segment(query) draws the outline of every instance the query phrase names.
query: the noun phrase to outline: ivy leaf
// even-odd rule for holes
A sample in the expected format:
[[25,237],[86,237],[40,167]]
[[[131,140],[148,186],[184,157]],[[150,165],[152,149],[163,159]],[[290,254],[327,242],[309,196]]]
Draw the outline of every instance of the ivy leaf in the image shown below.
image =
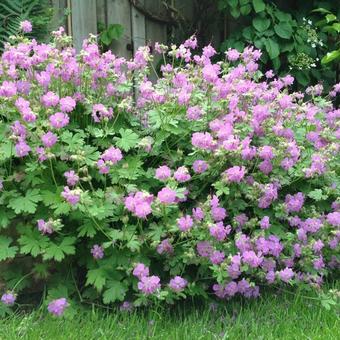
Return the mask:
[[108,304],[112,302],[119,301],[123,301],[126,293],[127,292],[127,288],[122,282],[115,280],[111,280],[107,283],[108,289],[104,291],[103,296],[103,300],[104,304]]
[[109,39],[113,40],[117,40],[122,36],[124,31],[124,27],[122,25],[118,24],[112,24],[108,27],[107,32],[107,36],[108,34]]
[[59,262],[63,260],[65,257],[65,255],[71,255],[75,254],[75,248],[74,244],[77,238],[73,237],[65,237],[59,245],[55,243],[51,242],[47,248],[45,250],[43,257],[44,260],[48,260],[53,259]]
[[18,249],[18,247],[14,246],[10,246],[12,239],[8,237],[2,236],[0,236],[0,261],[3,261],[10,258],[14,258]]
[[289,23],[285,22],[280,22],[280,23],[274,26],[275,33],[280,37],[284,39],[290,39],[292,35],[293,31],[292,27]]
[[254,27],[257,31],[262,32],[266,31],[270,26],[270,19],[266,18],[255,17],[252,22]]
[[277,42],[270,38],[267,38],[265,42],[265,46],[269,56],[272,59],[274,59],[279,56],[280,52],[279,46]]
[[24,212],[33,214],[36,210],[37,204],[37,202],[41,201],[42,197],[41,197],[39,189],[30,189],[26,192],[25,196],[20,196],[13,198],[9,201],[8,207],[12,208],[15,212],[17,214]]
[[135,147],[138,142],[139,142],[139,138],[137,134],[135,133],[130,129],[120,129],[119,132],[121,136],[121,138],[117,138],[117,146],[125,151],[129,151],[131,148]]
[[265,10],[265,2],[264,4],[263,0],[253,0],[253,6],[256,13],[257,13],[261,12]]

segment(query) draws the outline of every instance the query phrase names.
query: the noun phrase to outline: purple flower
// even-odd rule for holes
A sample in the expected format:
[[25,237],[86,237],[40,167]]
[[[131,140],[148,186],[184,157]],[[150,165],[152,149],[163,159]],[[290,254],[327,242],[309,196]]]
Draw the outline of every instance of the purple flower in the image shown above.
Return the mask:
[[260,224],[261,229],[267,229],[271,226],[269,217],[267,216],[265,216],[261,219]]
[[68,96],[67,97],[61,98],[59,104],[60,104],[60,108],[62,112],[69,112],[73,111],[76,105],[76,101],[72,98]]
[[263,258],[258,256],[254,251],[245,251],[242,255],[242,259],[244,263],[248,264],[250,267],[255,268],[259,267],[261,264],[263,260]]
[[157,197],[161,203],[166,204],[171,204],[175,202],[176,200],[176,191],[173,190],[167,187],[164,187],[163,189],[158,192]]
[[208,169],[209,165],[203,160],[196,160],[193,164],[193,168],[194,172],[200,174],[204,172]]
[[4,293],[1,298],[2,303],[4,303],[6,305],[13,305],[15,302],[16,298],[15,294],[14,294],[10,292],[6,292],[8,293]]
[[53,225],[51,221],[46,222],[42,219],[38,219],[40,220],[37,220],[37,226],[39,231],[43,234],[52,234],[53,232]]
[[274,158],[273,149],[271,146],[266,145],[261,148],[260,149],[259,153],[259,157],[264,160],[270,160]]
[[226,170],[226,172],[225,172],[229,181],[232,182],[241,182],[245,174],[245,168],[243,165],[242,167],[238,166],[234,166]]
[[112,118],[113,114],[113,109],[111,108],[107,109],[103,104],[95,104],[94,106],[93,104],[92,115],[92,116],[95,122],[99,122],[103,120],[105,118],[109,119]]
[[214,206],[216,207],[212,207],[211,211],[212,217],[215,222],[219,222],[223,220],[227,215],[226,209],[222,208],[223,207]]
[[167,166],[160,166],[160,167],[156,169],[156,172],[155,177],[160,180],[166,180],[171,177],[171,169]]
[[101,157],[105,162],[109,162],[111,166],[119,162],[123,157],[121,150],[112,146],[104,152],[101,156]]
[[152,294],[161,288],[160,282],[160,278],[157,276],[153,276],[147,277],[149,276],[145,276],[141,278],[141,279],[138,283],[138,289],[142,291],[144,294],[148,295]]
[[153,201],[153,195],[147,194],[149,193],[141,192],[140,191],[133,194],[128,195],[130,196],[125,197],[124,202],[126,209],[127,209],[133,213],[138,217],[144,219],[150,214],[152,213],[152,210],[151,205]]
[[333,226],[338,227],[340,226],[340,212],[332,212],[327,215],[327,222]]
[[41,97],[41,101],[43,105],[47,108],[57,106],[59,102],[59,96],[57,95],[53,92],[50,91]]
[[292,269],[286,267],[286,268],[278,272],[280,279],[285,282],[288,283],[290,279],[292,279],[294,277],[294,273]]
[[170,242],[169,239],[164,239],[157,247],[157,252],[160,254],[166,253],[168,254],[172,254],[174,250],[173,251],[173,247]]
[[191,138],[192,145],[204,150],[210,150],[213,148],[214,144],[214,142],[212,136],[207,132],[203,133],[199,132],[197,132],[192,135],[192,140]]
[[32,30],[32,23],[30,21],[26,20],[25,20],[21,22],[20,23],[20,29],[25,33],[30,33]]
[[200,119],[202,115],[202,110],[197,106],[192,106],[194,107],[189,107],[187,111],[187,116],[188,120],[192,120],[194,121]]
[[170,280],[169,285],[169,286],[172,290],[176,292],[180,292],[183,290],[184,290],[188,283],[185,279],[179,276],[175,276],[174,278]]
[[149,276],[149,268],[147,267],[142,263],[137,263],[139,264],[136,264],[133,271],[133,275],[137,277],[141,280],[144,276],[145,277]]
[[261,172],[262,172],[266,175],[267,175],[272,171],[273,167],[271,162],[269,161],[271,160],[266,160],[262,161],[259,165],[259,168]]
[[23,157],[27,156],[31,150],[31,148],[27,145],[25,141],[19,141],[15,146],[15,148],[17,156],[22,158]]
[[91,252],[91,253],[95,259],[102,259],[104,256],[104,251],[103,247],[96,244],[92,247]]
[[291,212],[299,212],[303,206],[304,202],[304,194],[301,192],[296,193],[298,194],[293,195],[287,194],[285,200],[285,206],[288,213]]
[[58,129],[62,128],[68,125],[69,123],[69,117],[66,113],[58,112],[49,117],[49,119],[50,123],[53,128]]
[[65,309],[69,306],[69,304],[66,299],[67,298],[60,298],[50,302],[48,305],[48,311],[56,316],[60,316],[64,313]]
[[201,208],[197,207],[198,208],[193,208],[192,211],[193,218],[197,221],[201,221],[203,220],[205,215],[204,214],[203,210]]
[[80,200],[80,192],[78,189],[72,190],[70,190],[70,188],[66,186],[65,185],[64,190],[61,194],[64,199],[70,204],[72,205],[76,205]]
[[177,169],[174,174],[174,178],[177,179],[175,180],[181,183],[189,181],[191,178],[190,174],[189,173],[187,168],[183,166]]
[[178,229],[179,227],[180,231],[185,232],[191,229],[193,225],[193,221],[190,215],[186,215],[178,219]]
[[46,148],[50,148],[54,146],[58,140],[58,138],[55,134],[50,131],[41,136],[41,140],[44,145]]
[[212,225],[209,229],[211,237],[212,235],[216,240],[221,241],[223,241],[230,232],[231,231],[231,227],[230,226],[226,227],[225,228],[222,222],[219,222],[214,225]]
[[133,309],[133,305],[132,303],[128,301],[124,301],[120,307],[120,311],[131,312]]
[[320,257],[316,259],[313,261],[313,265],[314,269],[319,270],[323,269],[325,266],[325,262],[324,264],[323,258],[321,255]]
[[211,245],[208,241],[200,241],[202,242],[198,242],[196,248],[197,246],[197,251],[200,256],[205,257],[209,257],[213,251],[213,249]]
[[78,183],[79,179],[79,177],[75,172],[74,170],[71,170],[64,173],[64,177],[68,180],[67,181],[68,186],[74,186]]
[[210,256],[210,260],[212,263],[213,264],[217,265],[223,262],[223,261],[225,257],[225,256],[224,252],[219,251],[215,250],[215,252],[214,250]]

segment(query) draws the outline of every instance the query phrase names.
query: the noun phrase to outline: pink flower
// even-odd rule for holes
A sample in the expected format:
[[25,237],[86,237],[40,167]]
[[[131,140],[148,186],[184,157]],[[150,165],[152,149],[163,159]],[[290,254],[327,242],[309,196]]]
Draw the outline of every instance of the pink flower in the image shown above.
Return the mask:
[[133,275],[140,279],[140,280],[144,277],[150,276],[149,275],[149,268],[147,267],[142,263],[138,263],[134,268],[133,273]]
[[213,249],[211,245],[208,241],[200,241],[202,242],[198,242],[196,248],[197,246],[197,251],[200,256],[204,257],[208,257],[212,254],[213,250]]
[[178,220],[178,226],[180,230],[180,231],[184,232],[188,231],[192,228],[193,224],[193,221],[190,215],[185,215],[187,216],[184,216],[179,219]]
[[191,178],[190,174],[189,173],[187,168],[183,166],[177,169],[174,174],[174,178],[179,182],[181,183],[189,181]]
[[21,22],[20,23],[20,29],[25,33],[30,33],[32,30],[32,23],[30,21],[26,20],[25,20]]
[[47,108],[57,106],[59,102],[59,96],[57,95],[53,92],[50,91],[41,97],[41,101],[43,105]]
[[66,113],[58,112],[49,117],[49,119],[50,123],[53,128],[58,129],[62,128],[68,125],[69,123],[69,117]]
[[103,104],[95,104],[94,106],[93,104],[92,115],[92,116],[95,122],[99,122],[106,118],[108,119],[112,118],[113,114],[113,109],[111,108],[107,109]]
[[171,204],[175,202],[176,200],[176,191],[173,190],[167,187],[165,187],[160,191],[158,192],[157,197],[161,203],[166,204]]
[[147,277],[149,276],[145,276],[141,278],[140,282],[138,282],[138,289],[142,291],[144,294],[148,295],[152,294],[161,288],[160,282],[160,278],[157,276],[153,276]]
[[103,247],[96,244],[92,247],[91,252],[91,253],[95,259],[102,259],[104,256],[104,251]]
[[16,299],[16,298],[15,294],[11,293],[12,292],[8,292],[4,294],[3,294],[1,298],[2,303],[6,304],[4,305],[8,305],[10,306],[14,304]]
[[64,173],[64,177],[68,180],[67,181],[68,186],[74,186],[78,183],[79,179],[79,177],[75,172],[74,170],[71,170]]
[[48,311],[56,316],[60,316],[64,313],[65,309],[69,306],[69,304],[66,299],[67,298],[60,298],[50,302],[48,305]]
[[245,170],[246,171],[244,166],[240,167],[241,166],[235,166],[226,170],[226,172],[225,172],[229,181],[232,182],[241,182],[245,174]]
[[270,220],[268,216],[264,216],[261,220],[260,223],[260,227],[263,229],[267,229],[269,228],[271,224],[270,225]]
[[165,253],[170,254],[172,254],[174,250],[173,251],[173,247],[170,242],[169,239],[164,239],[157,247],[157,253],[161,254]]
[[332,212],[327,215],[327,222],[333,226],[335,227],[339,227],[340,225],[340,212]]
[[58,140],[58,138],[55,134],[50,131],[49,130],[46,134],[42,135],[41,140],[44,145],[46,148],[50,148],[54,146]]
[[194,172],[200,174],[204,172],[208,169],[209,165],[203,160],[196,160],[193,164],[193,168]]
[[135,194],[131,194],[125,198],[124,202],[125,204],[126,209],[127,209],[133,213],[138,217],[144,219],[150,214],[152,213],[152,210],[151,205],[153,201],[153,195],[143,192],[136,192]]
[[42,219],[38,219],[40,220],[37,220],[37,226],[39,231],[43,234],[52,234],[53,232],[53,226],[51,222],[50,221],[46,222]]
[[184,290],[188,283],[185,279],[179,276],[175,276],[174,278],[170,280],[169,285],[170,288],[174,291],[178,293]]
[[155,175],[157,179],[162,180],[166,180],[171,177],[171,169],[167,166],[163,165],[165,166],[160,166],[160,167],[156,169],[156,175]]
[[278,272],[279,276],[281,280],[287,283],[294,277],[294,273],[292,269],[286,267],[285,269]]
[[27,156],[31,150],[31,148],[27,145],[25,141],[19,141],[15,146],[15,148],[17,156],[22,158],[23,157]]
[[223,262],[223,261],[225,257],[225,256],[224,252],[218,251],[213,251],[211,255],[210,254],[210,259],[211,263],[217,265]]
[[64,186],[64,190],[61,194],[64,199],[70,204],[72,205],[76,205],[80,200],[80,191],[76,189],[77,190],[70,190],[70,188],[66,186],[65,188]]
[[76,103],[74,99],[68,96],[67,97],[61,98],[59,104],[60,104],[60,108],[62,112],[69,112],[73,111],[76,105]]
[[304,202],[304,194],[301,192],[296,193],[298,194],[293,195],[287,194],[285,200],[285,204],[286,210],[288,213],[291,212],[298,212],[302,209]]

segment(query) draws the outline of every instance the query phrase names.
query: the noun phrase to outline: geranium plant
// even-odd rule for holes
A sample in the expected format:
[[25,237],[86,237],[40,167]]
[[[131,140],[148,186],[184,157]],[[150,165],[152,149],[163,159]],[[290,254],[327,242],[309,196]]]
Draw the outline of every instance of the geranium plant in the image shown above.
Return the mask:
[[[165,57],[157,82],[148,80],[153,58],[148,47],[141,47],[132,60],[117,57],[110,51],[100,54],[95,37],[87,39],[78,55],[62,28],[53,33],[53,43],[43,45],[19,35],[1,56],[0,71],[0,165],[1,186],[0,199],[0,255],[4,304],[13,305],[16,298],[33,292],[42,293],[51,313],[60,315],[69,308],[72,299],[83,301],[101,300],[106,304],[124,300],[123,308],[159,300],[171,303],[177,299],[193,296],[229,298],[237,294],[257,298],[263,285],[294,285],[320,287],[323,281],[339,267],[340,212],[339,193],[338,167],[339,110],[334,109],[328,98],[320,96],[323,88],[310,88],[304,93],[288,93],[294,77],[275,78],[271,70],[264,75],[257,69],[261,51],[248,46],[242,53],[229,49],[223,62],[213,63],[214,48],[210,45],[203,48],[203,53],[195,53],[197,42],[193,36],[178,47],[156,44],[155,51]],[[340,91],[339,84],[334,87],[333,94]]]

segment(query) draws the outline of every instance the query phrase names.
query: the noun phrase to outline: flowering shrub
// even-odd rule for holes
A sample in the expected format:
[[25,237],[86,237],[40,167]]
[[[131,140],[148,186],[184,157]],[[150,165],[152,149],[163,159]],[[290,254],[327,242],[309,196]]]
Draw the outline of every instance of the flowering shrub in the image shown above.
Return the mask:
[[[133,60],[128,61],[109,52],[101,54],[93,36],[84,42],[82,51],[77,55],[71,45],[71,40],[60,29],[53,33],[53,44],[40,44],[21,35],[13,45],[8,45],[1,58],[0,113],[0,174],[1,178],[0,247],[4,289],[1,301],[9,306],[26,293],[48,291],[48,311],[60,316],[70,304],[71,299],[90,300],[102,299],[105,304],[125,300],[122,309],[131,308],[129,300],[138,305],[159,299],[169,302],[189,296],[214,294],[223,299],[239,294],[248,297],[258,297],[262,285],[298,285],[319,287],[325,278],[339,267],[340,209],[337,168],[340,111],[333,108],[331,102],[308,89],[307,93],[288,93],[293,77],[273,78],[273,72],[267,72],[267,78],[257,70],[261,52],[250,47],[240,53],[235,50],[226,51],[226,61],[215,64],[211,59],[217,52],[210,46],[205,47],[202,54],[193,55],[197,44],[194,36],[178,47],[155,44],[155,52],[163,54],[165,63],[161,68],[162,75],[154,84],[148,78],[153,57],[148,47],[139,48]],[[339,84],[333,90],[340,91]]]

